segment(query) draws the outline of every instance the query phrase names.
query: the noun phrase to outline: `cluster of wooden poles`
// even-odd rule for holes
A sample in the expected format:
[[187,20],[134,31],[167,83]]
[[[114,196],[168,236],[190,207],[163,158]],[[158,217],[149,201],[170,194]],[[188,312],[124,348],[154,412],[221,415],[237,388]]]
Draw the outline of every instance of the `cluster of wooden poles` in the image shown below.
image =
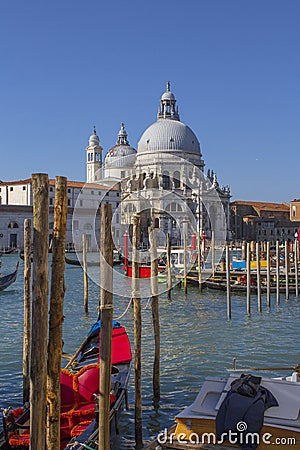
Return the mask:
[[[54,215],[52,266],[52,272],[50,294],[50,310],[48,315],[48,238],[49,216],[49,183],[47,174],[32,174],[33,205],[33,258],[32,291],[31,286],[31,219],[26,219],[24,225],[24,329],[23,352],[23,403],[30,402],[30,449],[40,449],[57,450],[59,445],[60,389],[60,377],[62,350],[62,331],[64,292],[64,275],[67,209],[67,181],[65,177],[56,177]],[[45,436],[45,423],[46,425],[46,439]]]
[[[24,330],[23,353],[23,400],[30,403],[30,449],[57,450],[60,446],[60,375],[62,360],[62,333],[64,296],[65,290],[64,278],[67,212],[67,181],[65,177],[56,177],[55,192],[53,239],[52,254],[52,270],[50,294],[50,308],[48,312],[48,271],[49,181],[47,174],[32,174],[33,203],[33,257],[32,290],[31,285],[31,219],[26,219],[24,225]],[[110,410],[111,352],[112,326],[113,311],[112,302],[112,268],[113,262],[112,239],[107,239],[111,234],[111,220],[112,214],[111,205],[103,204],[101,208],[101,229],[100,246],[102,258],[106,260],[106,264],[102,264],[101,277],[100,303],[102,326],[102,336],[100,349],[99,416],[99,450],[107,450],[110,446],[109,414]]]
[[[251,314],[251,261],[256,260],[256,271],[252,275],[256,275],[257,297],[257,308],[260,313],[262,310],[262,301],[261,288],[262,282],[261,263],[262,257],[260,247],[261,243],[258,242],[254,243],[247,242],[245,247],[246,251],[245,260],[246,258],[246,279],[247,315]],[[299,269],[298,265],[299,259],[299,242],[295,240],[293,247],[293,253],[290,252],[290,245],[288,241],[284,242],[284,264],[283,269],[285,281],[285,299],[288,300],[290,295],[290,278],[294,276],[294,286],[296,298],[299,294],[299,282],[298,278]],[[264,260],[266,261],[266,287],[267,307],[271,309],[271,260],[270,241],[264,243],[267,249],[263,253]],[[228,244],[226,244],[226,272],[227,294],[227,317],[231,320],[231,279],[230,256],[230,249]],[[276,305],[280,304],[280,279],[282,276],[280,269],[280,252],[279,241],[276,241],[275,260]],[[294,265],[294,272],[291,272],[291,258]]]
[[[281,252],[279,241],[276,241],[276,245],[275,252],[271,253],[271,244],[269,241],[265,242],[244,242],[242,245],[242,259],[246,264],[246,269],[242,272],[233,272],[231,266],[232,244],[226,243],[225,248],[225,256],[220,263],[215,261],[215,246],[214,231],[212,231],[212,236],[209,246],[211,254],[211,274],[209,278],[214,279],[217,273],[218,277],[226,279],[227,301],[227,317],[231,320],[231,293],[232,279],[244,273],[246,277],[247,314],[251,315],[251,292],[253,289],[250,282],[256,277],[257,304],[258,311],[262,312],[262,280],[264,280],[264,286],[266,290],[267,304],[269,309],[271,306],[271,286],[274,286],[274,279],[276,284],[276,303],[280,304],[280,295],[283,284],[285,287],[285,297],[288,301],[292,289],[297,298],[299,294],[299,241],[292,242],[284,241],[284,257]],[[186,236],[184,236],[184,244],[183,273],[180,278],[184,286],[184,292],[187,293],[187,286],[188,280],[197,281],[201,292],[204,284],[202,264],[197,263],[197,271],[189,271],[187,264],[187,253]],[[171,298],[172,281],[171,272],[170,257],[171,253],[170,240],[168,235],[167,244],[167,277],[168,297]],[[207,250],[204,246],[205,244],[199,232],[197,251],[198,257],[198,261],[204,261]],[[266,267],[263,273],[261,269],[261,261],[265,261]],[[251,262],[255,261],[256,269],[251,269]],[[284,276],[284,284],[281,283]],[[216,273],[217,265],[219,270]]]
[[[62,332],[65,285],[64,280],[67,209],[67,181],[65,177],[56,177],[52,255],[52,270],[50,294],[50,308],[48,312],[48,237],[49,215],[48,199],[49,185],[48,174],[32,174],[33,203],[33,251],[32,253],[31,219],[26,219],[24,225],[24,330],[23,353],[23,400],[30,403],[30,448],[42,450],[57,450],[60,446],[60,375],[63,350]],[[112,208],[110,204],[102,204],[100,209],[100,307],[101,327],[99,401],[99,425],[98,450],[110,449],[110,426],[109,422],[110,400],[112,328],[113,310],[113,242],[111,234]],[[134,373],[135,395],[135,437],[137,449],[143,449],[142,428],[141,350],[141,335],[142,329],[139,272],[140,220],[138,216],[132,218],[133,228],[133,269],[131,298],[133,302],[134,322]],[[155,352],[153,370],[153,383],[154,401],[158,402],[160,397],[160,332],[158,308],[158,289],[157,282],[158,266],[155,234],[150,231],[152,257],[151,262],[152,277],[151,282],[153,324],[154,328]],[[31,254],[33,254],[33,270],[31,275]],[[87,273],[86,263],[83,272]],[[87,311],[87,300],[84,305]]]

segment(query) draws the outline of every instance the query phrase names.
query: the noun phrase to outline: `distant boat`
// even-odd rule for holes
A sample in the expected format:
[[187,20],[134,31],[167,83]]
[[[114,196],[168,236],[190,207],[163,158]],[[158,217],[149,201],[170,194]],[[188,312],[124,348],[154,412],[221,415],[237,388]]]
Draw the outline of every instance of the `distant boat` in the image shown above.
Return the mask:
[[15,248],[5,248],[7,249],[2,249],[1,252],[2,255],[12,254],[17,252],[17,249]]
[[[122,263],[123,262],[123,258],[121,254],[116,250],[114,250],[113,253],[113,265],[117,265]],[[83,262],[81,261],[77,258],[69,258],[65,256],[65,262],[70,265],[81,266],[83,266]],[[98,266],[100,265],[100,261],[87,261],[87,266]]]
[[5,289],[10,286],[10,285],[16,281],[18,271],[19,263],[20,262],[17,262],[16,269],[13,273],[6,275],[0,275],[0,291],[4,290]]

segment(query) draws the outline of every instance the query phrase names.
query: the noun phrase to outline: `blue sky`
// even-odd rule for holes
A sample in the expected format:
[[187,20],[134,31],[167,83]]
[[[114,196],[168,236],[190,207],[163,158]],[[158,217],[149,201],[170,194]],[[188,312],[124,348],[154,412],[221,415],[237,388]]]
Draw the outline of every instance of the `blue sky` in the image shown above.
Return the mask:
[[13,0],[1,3],[0,28],[1,85],[0,96],[0,144],[1,154],[0,177],[4,181],[26,178],[34,172],[47,172],[49,176],[64,175],[73,180],[85,180],[85,148],[94,124],[105,152],[115,144],[121,120],[125,122],[130,144],[136,148],[143,131],[155,120],[159,100],[168,80],[177,99],[181,120],[192,128],[200,142],[206,169],[211,168],[217,173],[220,184],[230,185],[233,199],[284,202],[300,197],[299,169],[300,115],[300,2],[296,0],[150,0],[111,1],[54,0],[50,2]]

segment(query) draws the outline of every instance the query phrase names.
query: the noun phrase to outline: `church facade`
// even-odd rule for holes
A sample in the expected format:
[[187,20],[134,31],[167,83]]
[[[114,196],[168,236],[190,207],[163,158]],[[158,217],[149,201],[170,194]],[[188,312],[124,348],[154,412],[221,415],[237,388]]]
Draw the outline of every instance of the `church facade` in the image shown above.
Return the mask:
[[167,83],[166,90],[161,97],[156,120],[143,132],[136,151],[129,143],[124,124],[122,122],[116,144],[106,153],[102,168],[100,163],[102,159],[102,148],[95,130],[89,140],[89,144],[86,149],[87,183],[100,181],[111,186],[119,185],[121,196],[120,212],[124,231],[129,228],[133,214],[139,213],[141,220],[141,241],[148,244],[148,228],[151,224],[160,229],[164,237],[168,232],[173,245],[182,245],[184,235],[191,241],[191,235],[200,232],[210,238],[213,230],[217,239],[224,240],[230,238],[229,221],[230,187],[220,187],[216,175],[211,169],[204,175],[204,162],[199,142],[194,132],[180,120],[179,112],[175,97],[170,88],[170,83]]

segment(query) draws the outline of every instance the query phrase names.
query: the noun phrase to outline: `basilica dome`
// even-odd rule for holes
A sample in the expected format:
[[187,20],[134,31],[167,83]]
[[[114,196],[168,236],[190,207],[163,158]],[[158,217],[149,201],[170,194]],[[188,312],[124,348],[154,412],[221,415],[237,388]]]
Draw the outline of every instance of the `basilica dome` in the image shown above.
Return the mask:
[[116,167],[123,167],[133,166],[135,161],[136,155],[136,151],[129,143],[127,139],[127,135],[123,122],[121,128],[118,134],[118,139],[116,145],[111,148],[107,153],[105,157],[104,166],[105,169]]
[[161,98],[156,122],[149,126],[142,135],[138,144],[137,162],[141,165],[145,162],[149,160],[150,155],[154,153],[175,154],[196,164],[202,164],[200,146],[198,139],[192,130],[180,120],[178,109],[176,106],[176,100],[174,95],[170,90],[170,85],[168,82],[166,91]]
[[138,153],[146,152],[175,150],[180,151],[199,154],[200,152],[200,145],[196,136],[190,128],[182,122],[169,119],[160,119],[145,130],[138,144]]

